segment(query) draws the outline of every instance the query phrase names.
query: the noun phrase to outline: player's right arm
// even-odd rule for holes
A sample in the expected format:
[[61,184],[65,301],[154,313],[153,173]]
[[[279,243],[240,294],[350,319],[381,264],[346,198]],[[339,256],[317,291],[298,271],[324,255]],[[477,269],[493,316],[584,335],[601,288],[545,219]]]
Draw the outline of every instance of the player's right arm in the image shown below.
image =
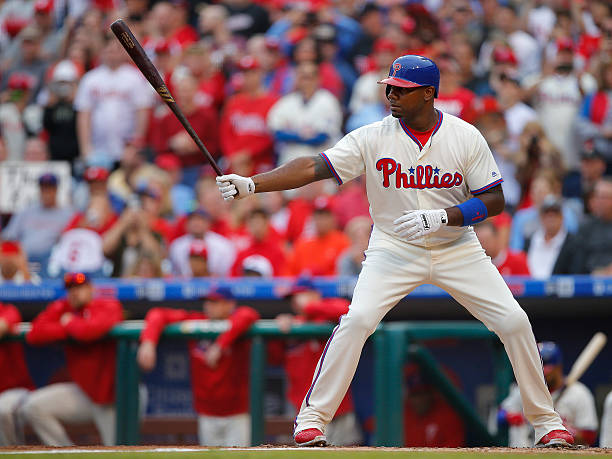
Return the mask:
[[217,183],[225,200],[240,199],[254,193],[285,190],[297,188],[316,181],[331,178],[333,175],[327,164],[321,155],[297,158],[271,171],[256,175],[252,177],[244,177],[234,174],[225,175],[217,177]]

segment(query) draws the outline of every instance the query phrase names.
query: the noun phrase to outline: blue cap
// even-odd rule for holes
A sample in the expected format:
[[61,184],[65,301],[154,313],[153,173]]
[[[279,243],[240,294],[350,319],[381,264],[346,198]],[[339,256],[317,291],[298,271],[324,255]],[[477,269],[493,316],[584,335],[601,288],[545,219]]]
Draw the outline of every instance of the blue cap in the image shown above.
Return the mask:
[[287,297],[291,296],[295,294],[307,291],[318,291],[312,280],[308,277],[300,277],[294,284],[289,292],[286,296]]
[[554,366],[562,364],[563,360],[561,351],[557,344],[551,341],[546,341],[538,343],[538,349],[544,366]]
[[230,288],[225,286],[219,286],[211,289],[205,297],[206,300],[216,301],[217,300],[230,300],[235,298]]
[[199,216],[204,218],[209,219],[211,218],[210,214],[203,208],[197,208],[193,210],[187,215],[190,217],[195,216]]
[[57,186],[58,182],[57,178],[54,174],[50,173],[44,173],[38,178],[38,182],[40,186],[44,185]]
[[434,61],[426,57],[415,55],[405,55],[399,57],[391,64],[388,77],[378,82],[380,84],[388,84],[394,86],[413,88],[411,87],[433,86],[435,89],[435,98],[438,94],[440,76],[440,72]]

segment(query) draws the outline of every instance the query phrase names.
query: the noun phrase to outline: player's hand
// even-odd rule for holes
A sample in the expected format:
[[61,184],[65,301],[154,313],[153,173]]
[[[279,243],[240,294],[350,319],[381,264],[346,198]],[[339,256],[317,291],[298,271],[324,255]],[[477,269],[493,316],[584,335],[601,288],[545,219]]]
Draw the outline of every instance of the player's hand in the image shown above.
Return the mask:
[[218,344],[213,344],[206,349],[205,359],[209,367],[214,368],[216,367],[220,358],[222,354],[222,350]]
[[60,318],[60,323],[62,326],[66,326],[74,317],[74,315],[70,312],[64,312]]
[[218,186],[224,200],[228,201],[235,199],[241,199],[249,195],[254,194],[255,190],[255,185],[252,179],[248,177],[243,177],[236,174],[231,174],[227,175],[219,176],[216,179]]
[[406,241],[413,241],[425,235],[438,231],[442,226],[446,226],[448,219],[445,209],[437,209],[435,210],[427,210],[405,211],[403,215],[394,221],[395,228],[394,229],[397,235]]
[[137,356],[137,361],[139,365],[142,370],[147,372],[152,370],[156,364],[156,345],[151,341],[143,341],[140,345],[138,349]]

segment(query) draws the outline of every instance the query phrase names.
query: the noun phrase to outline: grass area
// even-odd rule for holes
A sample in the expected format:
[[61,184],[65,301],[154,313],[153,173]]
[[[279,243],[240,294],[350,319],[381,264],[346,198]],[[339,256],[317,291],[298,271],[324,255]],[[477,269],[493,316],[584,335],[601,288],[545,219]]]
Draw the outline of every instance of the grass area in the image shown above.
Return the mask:
[[602,456],[602,451],[557,450],[541,452],[526,450],[519,452],[476,451],[472,450],[464,451],[451,451],[447,450],[437,451],[375,450],[324,450],[320,449],[298,450],[273,450],[260,449],[251,451],[239,450],[167,451],[132,451],[128,450],[118,451],[90,452],[77,451],[73,452],[64,452],[60,450],[50,450],[46,453],[38,451],[24,452],[0,452],[0,456],[11,458],[36,459],[64,458],[69,459],[83,458],[88,459],[158,459],[165,458],[196,459],[311,459],[315,458],[334,459],[346,459],[350,458],[367,459],[405,458],[410,459],[465,459],[476,457],[507,459],[519,458],[524,459],[551,459],[559,457],[590,456]]

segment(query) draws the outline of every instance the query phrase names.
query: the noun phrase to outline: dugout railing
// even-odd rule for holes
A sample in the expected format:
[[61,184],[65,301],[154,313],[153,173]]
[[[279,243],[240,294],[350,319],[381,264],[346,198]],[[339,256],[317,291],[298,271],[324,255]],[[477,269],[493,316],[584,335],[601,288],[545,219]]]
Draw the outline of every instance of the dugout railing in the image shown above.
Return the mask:
[[[496,350],[494,355],[495,382],[498,402],[505,395],[512,378],[512,373],[506,356],[496,336],[480,323],[475,321],[406,322],[381,323],[370,339],[373,343],[374,353],[374,386],[375,426],[373,444],[377,446],[402,446],[404,442],[403,413],[404,378],[403,369],[408,359],[416,362],[461,417],[479,445],[503,445],[504,441],[501,435],[491,435],[471,404],[446,376],[438,363],[421,343],[433,339],[452,338],[469,340],[476,339],[489,341]],[[116,401],[117,433],[117,445],[138,445],[140,432],[139,391],[140,372],[136,360],[139,337],[143,327],[143,321],[125,321],[115,326],[109,333],[109,337],[117,341]],[[250,388],[251,439],[253,445],[264,444],[264,405],[266,354],[265,343],[267,339],[304,339],[328,337],[334,328],[334,324],[314,323],[294,324],[289,332],[282,332],[273,320],[259,320],[245,336],[252,340],[250,366]],[[228,323],[224,321],[186,321],[167,326],[162,333],[162,340],[183,339],[213,339],[227,329]],[[20,334],[12,339],[22,339],[29,328],[30,323],[22,323]]]

